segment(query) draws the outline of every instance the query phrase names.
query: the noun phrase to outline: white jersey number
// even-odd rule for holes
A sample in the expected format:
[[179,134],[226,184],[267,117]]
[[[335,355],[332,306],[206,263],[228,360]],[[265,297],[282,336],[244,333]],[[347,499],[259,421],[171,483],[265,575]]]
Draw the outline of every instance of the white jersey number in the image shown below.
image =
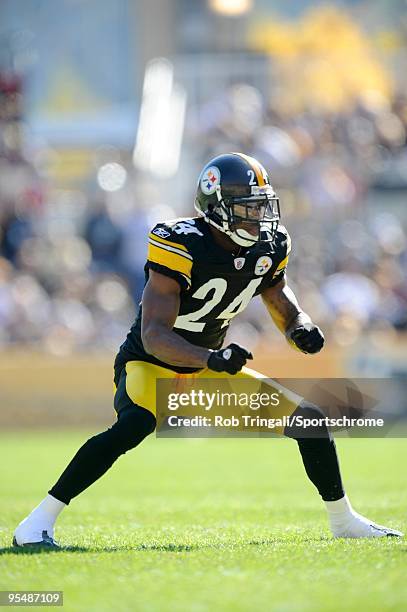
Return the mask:
[[[221,301],[227,289],[227,280],[220,278],[216,278],[210,280],[201,286],[192,296],[197,299],[204,300],[210,291],[214,290],[213,296],[197,311],[178,316],[173,327],[183,329],[194,332],[202,332],[206,323],[198,320],[210,313]],[[224,319],[223,323],[221,327],[225,327],[233,317],[244,310],[261,282],[263,278],[257,278],[250,281],[243,291],[233,299],[233,300],[220,314],[216,319]]]

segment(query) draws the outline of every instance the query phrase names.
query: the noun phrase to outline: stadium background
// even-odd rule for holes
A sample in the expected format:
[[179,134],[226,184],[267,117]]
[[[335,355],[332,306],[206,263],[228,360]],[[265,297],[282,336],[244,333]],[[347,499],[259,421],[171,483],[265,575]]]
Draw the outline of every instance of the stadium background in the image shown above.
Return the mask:
[[[295,443],[285,439],[156,439],[152,436],[69,506],[57,523],[56,538],[65,548],[61,554],[36,554],[10,546],[13,528],[40,500],[83,442],[112,422],[112,361],[133,319],[142,288],[147,230],[160,218],[191,214],[197,175],[203,163],[218,152],[239,149],[256,155],[266,166],[281,197],[282,216],[294,240],[288,276],[303,305],[327,333],[327,346],[319,355],[307,357],[288,348],[256,300],[231,326],[231,336],[254,351],[256,369],[275,377],[392,377],[405,380],[407,366],[406,205],[407,181],[407,0],[345,0],[326,3],[290,0],[0,0],[0,589],[63,589],[68,612],[130,610],[183,612],[264,610],[314,612],[406,610],[406,540],[354,541],[332,540],[320,499],[304,473]],[[356,510],[382,524],[406,531],[405,439],[337,439],[345,487]]]
[[203,163],[218,152],[240,149],[259,158],[267,167],[281,199],[282,217],[294,240],[288,277],[302,304],[327,333],[327,347],[318,357],[304,357],[288,349],[257,300],[233,324],[229,336],[254,350],[254,367],[271,376],[406,376],[407,301],[406,268],[407,119],[407,2],[346,1],[334,3],[233,0],[188,1],[70,0],[49,3],[44,0],[3,0],[0,7],[0,368],[3,426],[88,423],[111,418],[111,365],[116,350],[125,337],[142,290],[147,230],[159,219],[192,214],[196,177]]

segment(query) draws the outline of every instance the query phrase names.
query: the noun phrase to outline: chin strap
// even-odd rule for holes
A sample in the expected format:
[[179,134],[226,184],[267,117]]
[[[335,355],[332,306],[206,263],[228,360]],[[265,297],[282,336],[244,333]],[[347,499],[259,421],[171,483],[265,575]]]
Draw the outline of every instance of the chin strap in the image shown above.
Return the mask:
[[227,234],[228,234],[231,239],[237,244],[240,246],[247,247],[253,246],[258,240],[258,239],[252,240],[254,239],[244,239],[246,238],[240,236],[235,232],[228,230]]

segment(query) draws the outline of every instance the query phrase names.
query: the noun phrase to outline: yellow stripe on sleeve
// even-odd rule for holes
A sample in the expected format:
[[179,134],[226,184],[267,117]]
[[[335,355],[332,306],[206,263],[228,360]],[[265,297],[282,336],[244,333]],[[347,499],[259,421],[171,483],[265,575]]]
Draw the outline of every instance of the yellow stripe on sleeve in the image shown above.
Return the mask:
[[287,255],[284,260],[280,263],[276,271],[276,272],[280,272],[282,270],[287,266],[288,262],[289,256]]
[[149,238],[168,246],[174,247],[178,249],[183,251],[188,252],[187,248],[184,245],[170,241],[167,240],[156,235],[150,232],[149,237]]
[[150,242],[148,248],[148,252],[147,259],[152,262],[159,264],[182,274],[190,284],[192,265],[192,257],[187,257],[160,247]]

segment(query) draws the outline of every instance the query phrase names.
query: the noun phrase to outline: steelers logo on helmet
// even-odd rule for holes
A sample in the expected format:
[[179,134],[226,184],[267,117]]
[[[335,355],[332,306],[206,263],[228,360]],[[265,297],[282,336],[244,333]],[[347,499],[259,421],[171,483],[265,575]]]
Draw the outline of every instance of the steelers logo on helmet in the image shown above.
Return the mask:
[[209,195],[214,194],[216,186],[220,184],[220,173],[219,169],[215,166],[210,166],[204,172],[201,178],[200,185],[201,189],[204,194]]

